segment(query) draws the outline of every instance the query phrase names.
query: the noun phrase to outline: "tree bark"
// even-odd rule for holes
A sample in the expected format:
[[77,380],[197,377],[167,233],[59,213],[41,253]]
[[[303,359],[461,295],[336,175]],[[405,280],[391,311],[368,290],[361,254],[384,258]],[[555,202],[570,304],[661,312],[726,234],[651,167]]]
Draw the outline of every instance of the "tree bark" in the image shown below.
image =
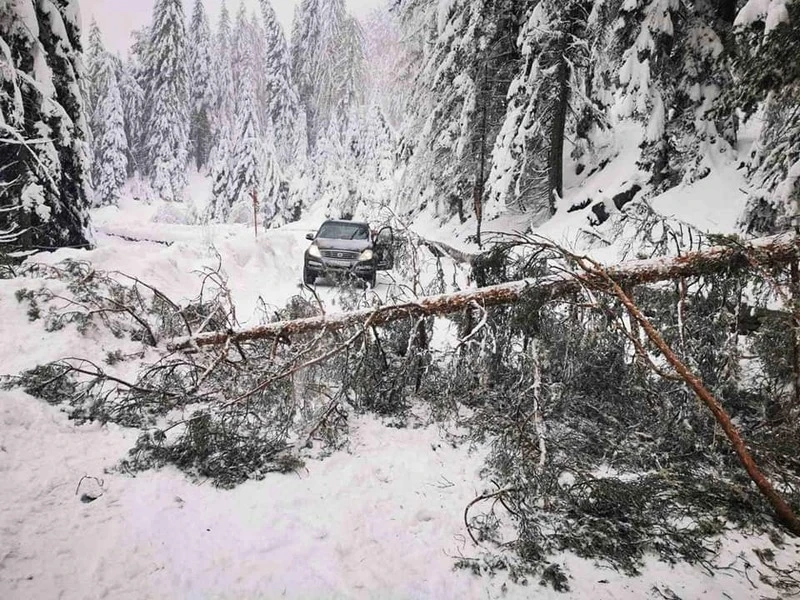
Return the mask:
[[800,408],[800,268],[797,261],[793,261],[790,268],[791,284],[791,298],[792,302],[791,311],[792,335],[793,365],[793,402],[794,408]]
[[[346,313],[332,314],[296,320],[275,322],[245,330],[212,332],[176,339],[169,345],[169,350],[182,350],[205,346],[224,344],[229,338],[233,343],[259,339],[288,339],[295,335],[318,331],[336,331],[367,322],[377,326],[404,319],[458,313],[476,304],[486,307],[510,304],[523,299],[543,304],[551,300],[582,291],[582,285],[576,278],[577,274],[562,274],[546,277],[528,279],[448,294],[420,298],[412,302],[393,304]],[[748,245],[715,247],[675,257],[625,263],[607,269],[608,275],[621,285],[636,285],[693,276],[705,275],[751,268],[753,263],[776,266],[785,265],[800,259],[800,243],[793,233],[753,240]],[[608,285],[603,275],[590,275],[582,278],[594,287],[602,288]]]
[[736,15],[736,0],[717,0],[717,13],[720,19],[729,25],[733,25]]
[[559,42],[557,54],[558,58],[556,90],[557,95],[554,102],[553,118],[550,131],[548,169],[548,194],[550,215],[555,214],[556,208],[555,203],[556,197],[561,198],[563,194],[563,153],[569,97],[569,82],[570,70],[564,55],[566,47],[566,37]]

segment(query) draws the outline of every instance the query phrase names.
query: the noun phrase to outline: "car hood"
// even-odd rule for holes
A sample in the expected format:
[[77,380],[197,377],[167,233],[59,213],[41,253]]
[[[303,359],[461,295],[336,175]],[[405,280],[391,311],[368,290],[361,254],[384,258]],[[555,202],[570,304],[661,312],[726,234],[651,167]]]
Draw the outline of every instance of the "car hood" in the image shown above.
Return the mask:
[[369,248],[372,248],[372,242],[369,240],[350,240],[326,238],[317,238],[314,242],[320,249],[358,251],[362,251]]

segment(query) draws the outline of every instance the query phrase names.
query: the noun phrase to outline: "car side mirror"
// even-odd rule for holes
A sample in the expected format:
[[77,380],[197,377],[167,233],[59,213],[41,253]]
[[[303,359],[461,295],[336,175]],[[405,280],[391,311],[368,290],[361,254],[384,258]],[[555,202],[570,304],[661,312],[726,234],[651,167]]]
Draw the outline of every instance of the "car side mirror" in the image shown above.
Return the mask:
[[316,238],[315,237],[313,233],[307,233],[305,237],[307,240],[312,241]]

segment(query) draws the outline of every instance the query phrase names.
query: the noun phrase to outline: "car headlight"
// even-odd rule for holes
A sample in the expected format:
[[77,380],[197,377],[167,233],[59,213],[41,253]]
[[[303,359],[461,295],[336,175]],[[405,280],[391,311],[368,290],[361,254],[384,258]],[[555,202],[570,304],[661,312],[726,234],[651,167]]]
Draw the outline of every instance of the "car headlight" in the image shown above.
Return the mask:
[[372,249],[365,249],[361,254],[359,258],[359,261],[368,261],[372,260],[374,256],[373,251]]
[[309,256],[317,258],[321,258],[321,253],[317,245],[313,244],[309,247],[308,252]]

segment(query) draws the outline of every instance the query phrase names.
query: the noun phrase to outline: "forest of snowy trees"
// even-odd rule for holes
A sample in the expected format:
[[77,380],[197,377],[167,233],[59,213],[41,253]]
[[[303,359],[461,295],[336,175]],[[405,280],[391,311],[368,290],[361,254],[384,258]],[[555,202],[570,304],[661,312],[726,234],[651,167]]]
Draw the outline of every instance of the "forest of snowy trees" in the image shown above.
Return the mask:
[[508,0],[490,3],[479,0],[436,2],[408,0],[400,5],[407,32],[415,34],[414,61],[423,64],[410,95],[404,147],[410,162],[402,196],[409,209],[430,201],[447,208],[480,202],[484,218],[490,218],[512,206],[529,213],[539,223],[555,211],[555,200],[562,195],[564,171],[572,167],[576,175],[602,168],[618,124],[630,119],[643,123],[639,166],[647,175],[639,184],[643,197],[708,175],[710,154],[726,152],[735,143],[739,120],[757,117],[761,122],[756,151],[745,166],[752,180],[753,207],[773,215],[768,230],[782,227],[778,221],[795,211],[787,206],[798,194],[799,153],[797,59],[800,40],[800,2],[760,0],[701,0],[693,3],[674,0],[571,0],[567,2]]
[[[113,56],[103,46],[102,32],[93,24],[82,49],[77,0],[0,3],[2,50],[2,240],[19,240],[26,248],[89,244],[89,207],[117,203],[127,180],[139,177],[151,198],[186,203],[187,218],[196,222],[243,222],[251,218],[253,193],[258,196],[263,225],[274,226],[299,218],[304,208],[323,201],[332,217],[389,204],[397,215],[428,211],[437,218],[488,220],[508,210],[527,212],[533,225],[550,218],[563,194],[565,176],[572,180],[604,168],[614,147],[619,123],[641,123],[639,173],[616,205],[707,177],[716,156],[729,153],[743,124],[757,122],[756,145],[741,167],[749,174],[751,202],[742,224],[753,233],[785,229],[797,198],[800,172],[800,117],[797,113],[800,3],[794,0],[569,0],[394,0],[377,9],[366,27],[347,12],[344,0],[303,0],[297,8],[291,33],[282,30],[269,0],[262,0],[255,14],[241,8],[234,17],[224,5],[217,23],[211,23],[201,0],[185,12],[182,0],[156,0],[151,24],[137,33],[128,57]],[[212,178],[213,199],[200,205],[186,186],[189,166]]]

